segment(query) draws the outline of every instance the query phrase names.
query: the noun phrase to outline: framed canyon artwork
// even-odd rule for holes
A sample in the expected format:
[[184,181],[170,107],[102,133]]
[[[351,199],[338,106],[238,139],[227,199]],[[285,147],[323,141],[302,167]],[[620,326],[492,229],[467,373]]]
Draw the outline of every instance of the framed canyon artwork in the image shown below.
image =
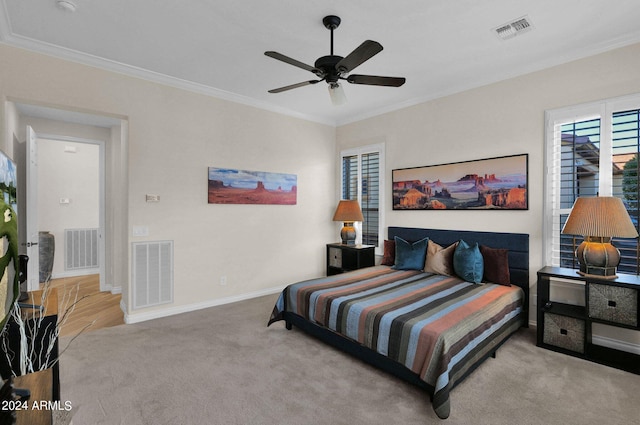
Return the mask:
[[297,176],[293,174],[273,173],[257,171],[250,171],[222,168],[208,167],[208,203],[213,204],[261,204],[284,205],[297,205]]
[[528,210],[528,154],[515,155],[453,163],[392,170],[393,210]]

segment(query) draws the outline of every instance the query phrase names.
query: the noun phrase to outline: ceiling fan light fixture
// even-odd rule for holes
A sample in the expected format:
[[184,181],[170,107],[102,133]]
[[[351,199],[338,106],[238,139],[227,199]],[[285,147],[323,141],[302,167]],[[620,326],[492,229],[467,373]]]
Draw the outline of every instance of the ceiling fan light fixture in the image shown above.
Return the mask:
[[329,83],[328,88],[332,104],[335,106],[343,105],[347,103],[347,99],[342,86],[337,82]]

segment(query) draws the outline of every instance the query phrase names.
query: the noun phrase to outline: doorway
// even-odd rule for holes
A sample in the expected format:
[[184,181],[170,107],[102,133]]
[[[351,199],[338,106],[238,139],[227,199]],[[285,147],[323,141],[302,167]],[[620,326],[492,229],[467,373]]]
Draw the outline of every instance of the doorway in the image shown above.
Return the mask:
[[[95,217],[75,225],[67,225],[57,229],[56,248],[57,266],[51,277],[72,277],[83,272],[77,269],[65,270],[65,230],[95,229],[100,247],[98,266],[88,272],[99,274],[100,290],[120,294],[124,283],[123,273],[117,273],[124,267],[126,236],[126,208],[115,210],[113,206],[126,206],[126,189],[119,190],[126,182],[126,162],[121,160],[126,154],[126,122],[122,119],[58,109],[36,105],[12,102],[19,117],[15,127],[23,130],[30,126],[35,130],[37,143],[47,147],[54,147],[59,151],[54,159],[48,151],[36,156],[38,164],[45,164],[55,175],[65,168],[62,164],[68,159],[78,158],[93,150],[92,158],[98,158],[88,166],[81,161],[79,167],[94,169],[98,174],[97,189],[98,206],[90,213],[80,213],[84,218]],[[61,221],[55,216],[70,213],[72,207],[78,207],[82,203],[72,191],[77,189],[70,186],[58,185],[54,195],[51,188],[47,189],[49,198],[45,209],[32,200],[29,205],[25,205],[28,189],[26,171],[28,162],[26,144],[18,142],[25,140],[26,134],[19,134],[14,140],[14,156],[19,165],[19,193],[23,194],[19,207],[19,233],[21,254],[26,254],[27,246],[38,242],[38,230],[49,230],[51,222]],[[25,228],[28,216],[32,215],[49,216],[40,220],[30,233]],[[28,276],[29,290],[39,287],[39,276]],[[32,247],[29,257],[39,256],[38,247]],[[81,177],[75,179],[74,185],[80,181]],[[67,170],[72,176],[74,170]],[[108,223],[109,233],[105,232]]]
[[[92,275],[99,275],[100,290],[106,290],[104,274],[104,186],[104,141],[37,133],[37,190],[38,220],[37,227],[39,231],[38,250],[41,254],[47,248],[42,244],[48,239],[55,241],[55,254],[52,259],[45,254],[44,258],[48,263],[39,263],[39,283],[44,282],[47,278],[56,279]],[[27,191],[34,190],[30,186]]]

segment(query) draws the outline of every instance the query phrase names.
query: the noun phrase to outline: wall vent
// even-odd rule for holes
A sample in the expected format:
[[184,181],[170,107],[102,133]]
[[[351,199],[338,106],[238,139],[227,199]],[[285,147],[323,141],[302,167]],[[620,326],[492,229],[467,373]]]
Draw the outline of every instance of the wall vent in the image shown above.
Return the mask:
[[148,307],[162,304],[171,303],[173,300],[173,241],[160,241],[156,242],[136,242],[132,244],[133,304],[133,309]]
[[511,22],[506,23],[497,27],[493,29],[498,38],[502,40],[506,40],[527,32],[533,29],[533,26],[528,16],[524,16],[515,20]]
[[99,245],[97,228],[82,228],[80,229],[65,229],[64,233],[65,237],[65,270],[95,269],[99,267],[99,260],[98,249]]

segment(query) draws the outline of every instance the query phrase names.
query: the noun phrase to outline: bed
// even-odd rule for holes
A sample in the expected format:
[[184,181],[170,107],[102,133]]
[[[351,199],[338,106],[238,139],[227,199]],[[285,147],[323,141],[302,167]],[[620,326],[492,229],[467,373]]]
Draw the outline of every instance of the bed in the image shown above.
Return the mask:
[[[529,236],[524,234],[460,231],[400,227],[389,227],[385,248],[399,256],[394,259],[384,258],[385,264],[291,284],[283,290],[275,305],[268,325],[284,319],[287,330],[294,326],[362,360],[424,389],[429,393],[434,411],[439,418],[446,419],[450,413],[450,391],[489,357],[495,357],[496,350],[517,330],[528,323],[529,276]],[[407,266],[406,255],[416,257],[422,248],[427,259],[421,266]],[[456,268],[452,269],[451,259],[454,252]],[[498,282],[493,284],[486,276]]]

